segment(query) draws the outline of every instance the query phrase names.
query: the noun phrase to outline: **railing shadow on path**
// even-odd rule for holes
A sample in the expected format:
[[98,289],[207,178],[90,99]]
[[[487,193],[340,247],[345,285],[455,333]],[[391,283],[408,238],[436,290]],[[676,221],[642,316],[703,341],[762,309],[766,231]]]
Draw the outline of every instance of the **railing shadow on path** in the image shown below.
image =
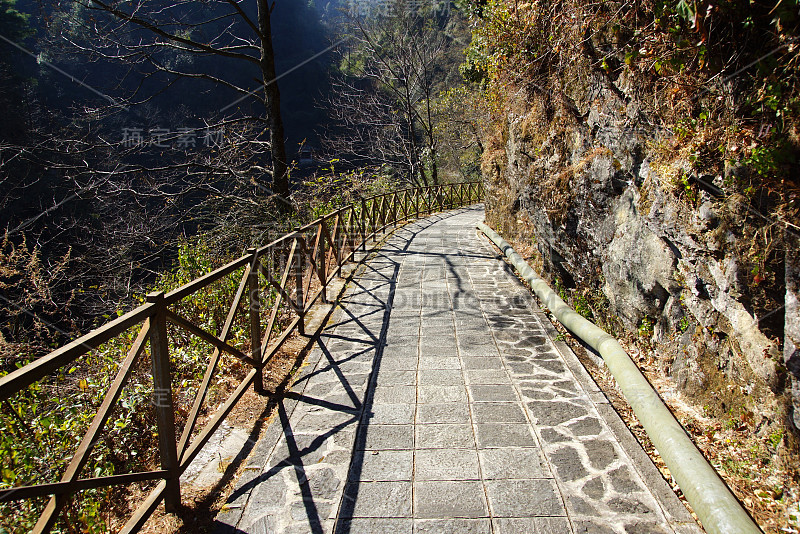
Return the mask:
[[[346,479],[350,481],[344,490],[339,512],[358,496],[359,480],[365,453],[363,443],[373,414],[372,403],[377,376],[381,367],[401,263],[406,256],[424,254],[408,249],[421,232],[438,222],[463,210],[457,210],[413,222],[395,230],[379,250],[372,253],[372,258],[363,263],[363,271],[350,280],[351,289],[336,304],[339,318],[317,336],[316,345],[321,353],[320,361],[314,370],[304,373],[277,405],[278,415],[282,436],[287,444],[284,458],[271,458],[270,467],[258,476],[236,488],[227,500],[233,502],[267,482],[285,469],[292,468],[301,493],[307,526],[312,534],[322,534],[324,521],[314,497],[306,471],[309,456],[317,451],[331,438],[355,425],[355,442]],[[287,409],[287,401],[294,401],[299,405],[315,406],[350,416],[315,436],[310,442],[298,442],[292,422],[294,410]],[[344,391],[349,403],[333,402],[312,396],[306,392],[306,386],[316,378],[326,373],[333,373]],[[361,399],[343,367],[371,353],[372,363],[365,391]],[[212,531],[239,534],[246,532],[215,521]],[[339,341],[361,345],[358,350],[338,353],[335,346]],[[340,328],[355,325],[359,333],[355,336],[337,333]],[[339,520],[335,532],[349,533],[348,522]],[[377,330],[370,325],[375,315],[380,315]]]
[[[384,255],[391,255],[391,261],[394,267],[394,271],[380,333],[378,350],[376,352],[368,390],[365,396],[365,405],[358,423],[355,446],[353,450],[347,483],[336,519],[334,532],[338,534],[350,534],[352,510],[361,489],[361,477],[364,461],[364,457],[367,452],[366,439],[370,422],[374,415],[373,403],[377,378],[383,362],[386,339],[390,324],[391,313],[395,305],[395,299],[401,264],[406,258],[413,256],[432,256],[449,262],[448,255],[424,252],[417,250],[409,250],[412,243],[421,233],[436,223],[463,212],[467,207],[442,214],[438,214],[418,223],[422,227],[407,238],[401,246],[388,245],[381,250]],[[424,300],[426,296],[420,293],[419,298]]]

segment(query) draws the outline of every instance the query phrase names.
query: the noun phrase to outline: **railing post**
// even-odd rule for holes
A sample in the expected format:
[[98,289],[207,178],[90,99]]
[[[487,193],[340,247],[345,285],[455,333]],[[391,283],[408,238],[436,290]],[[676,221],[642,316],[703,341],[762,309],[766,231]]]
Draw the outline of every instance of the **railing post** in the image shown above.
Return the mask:
[[[327,258],[325,242],[325,236],[328,235],[328,228],[326,223],[326,219],[323,218],[320,223],[319,236],[319,247],[318,252],[319,270],[319,274],[321,285],[321,299],[323,303],[328,303],[327,296]],[[330,244],[334,251],[336,250],[334,244]],[[313,257],[311,261],[315,261]]]
[[367,213],[366,200],[362,198],[361,203],[361,216],[360,218],[361,222],[362,244],[363,250],[366,254],[366,246],[367,226],[366,221]]
[[181,502],[174,414],[166,321],[166,306],[164,302],[164,293],[159,291],[147,295],[147,301],[155,305],[155,313],[151,319],[151,325],[149,333],[154,391],[154,398],[157,426],[161,467],[168,472],[164,494],[165,509],[168,513],[174,511],[179,507]]
[[[347,220],[342,227],[340,249],[339,266],[341,267],[345,259],[348,255],[350,251],[354,249],[353,229],[351,228],[354,214],[354,210],[351,210],[348,214]],[[344,271],[340,267],[339,272],[339,278],[344,278]],[[355,256],[353,256],[353,260],[355,260]]]
[[[304,299],[303,290],[304,268],[305,239],[301,236],[297,236],[298,245],[297,249],[295,274],[296,292],[295,297],[299,319],[298,324],[298,331],[300,335],[305,335],[305,320]],[[295,231],[300,230],[297,227]]]
[[264,394],[263,367],[261,345],[260,315],[261,307],[258,279],[260,259],[256,248],[248,248],[247,253],[251,256],[250,271],[248,277],[249,313],[251,348],[251,357],[258,363],[257,372],[254,381],[254,391],[259,394]]
[[426,186],[423,190],[423,196],[422,198],[424,202],[424,208],[422,212],[423,216],[427,216],[431,214],[431,204],[430,199],[431,191],[429,186]]
[[[354,251],[355,246],[354,233],[352,227],[355,213],[355,209],[352,205],[348,212],[347,220],[343,227],[341,239],[342,239],[340,262],[340,266],[350,251]],[[344,278],[343,270],[339,269],[339,277]],[[355,253],[352,258],[355,262]]]

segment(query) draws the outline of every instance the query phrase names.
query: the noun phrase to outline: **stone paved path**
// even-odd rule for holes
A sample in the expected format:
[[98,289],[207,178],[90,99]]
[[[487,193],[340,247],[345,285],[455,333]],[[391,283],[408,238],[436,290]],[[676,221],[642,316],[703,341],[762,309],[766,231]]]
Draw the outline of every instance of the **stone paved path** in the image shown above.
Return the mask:
[[635,533],[700,532],[571,351],[555,338],[555,331],[530,296],[475,228],[484,211],[474,207],[424,219],[397,230],[348,290],[331,326],[325,331],[266,435],[255,447],[244,474],[217,521],[218,532],[277,533],[433,533]]

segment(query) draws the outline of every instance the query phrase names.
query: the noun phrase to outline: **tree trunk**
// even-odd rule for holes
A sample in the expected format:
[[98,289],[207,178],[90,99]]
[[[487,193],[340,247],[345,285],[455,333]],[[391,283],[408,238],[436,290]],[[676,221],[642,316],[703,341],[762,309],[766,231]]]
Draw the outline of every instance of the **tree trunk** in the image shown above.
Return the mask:
[[[273,175],[273,191],[287,201],[289,196],[289,178],[287,172],[287,162],[284,129],[280,109],[280,94],[276,79],[270,20],[271,9],[269,0],[258,0],[258,22],[261,35],[261,51],[260,64],[264,86],[269,128]],[[288,204],[280,203],[285,208]]]
[[[439,183],[438,169],[437,158],[437,153],[434,145],[430,148],[430,153],[431,163],[430,161],[431,169],[431,181],[433,185],[438,185]],[[435,141],[431,141],[432,146]]]
[[414,110],[412,98],[408,85],[404,82],[404,87],[403,100],[402,104],[405,110],[407,125],[410,156],[411,177],[413,181],[415,176],[418,172],[423,186],[429,185],[423,162],[420,156],[420,152],[417,146],[414,115]]
[[438,185],[439,181],[438,172],[436,144],[436,137],[434,134],[434,122],[431,109],[432,85],[428,71],[428,63],[424,57],[422,62],[423,72],[423,86],[425,93],[425,101],[427,118],[425,128],[427,133],[430,162],[431,178],[432,185]]

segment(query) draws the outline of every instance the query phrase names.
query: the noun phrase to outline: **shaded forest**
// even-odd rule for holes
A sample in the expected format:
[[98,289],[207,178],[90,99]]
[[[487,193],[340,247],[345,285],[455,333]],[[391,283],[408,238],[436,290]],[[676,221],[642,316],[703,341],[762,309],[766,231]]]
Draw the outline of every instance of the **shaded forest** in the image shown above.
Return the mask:
[[[37,316],[67,332],[85,329],[94,319],[129,303],[131,295],[176,260],[176,240],[210,234],[212,253],[223,259],[303,219],[306,199],[317,198],[302,183],[311,176],[356,169],[371,181],[381,176],[384,183],[437,183],[434,123],[431,107],[444,89],[457,85],[461,45],[450,34],[469,35],[448,15],[409,22],[394,29],[405,50],[394,49],[379,26],[356,28],[344,7],[334,3],[277,2],[271,6],[275,83],[269,83],[259,64],[257,3],[148,2],[135,12],[140,21],[125,20],[125,4],[4,1],[2,7],[2,102],[3,112],[0,225],[6,232],[1,253],[9,273],[4,279],[6,340],[22,340],[24,332],[42,331],[44,338],[58,334],[36,323]],[[373,138],[354,139],[373,126],[357,123],[377,110],[344,102],[345,87],[371,94],[382,113],[392,115],[399,101],[394,87],[405,82],[410,89],[401,120]],[[410,73],[407,80],[371,78],[380,65],[377,58],[402,58],[408,68],[423,40],[414,25],[425,26],[426,37],[437,35],[436,50],[426,50],[425,74]],[[271,137],[273,113],[262,89],[279,86],[283,156],[275,157]],[[284,164],[285,186],[272,176],[274,162]],[[425,123],[415,107],[425,101]],[[362,59],[371,55],[376,65],[366,65]]]

